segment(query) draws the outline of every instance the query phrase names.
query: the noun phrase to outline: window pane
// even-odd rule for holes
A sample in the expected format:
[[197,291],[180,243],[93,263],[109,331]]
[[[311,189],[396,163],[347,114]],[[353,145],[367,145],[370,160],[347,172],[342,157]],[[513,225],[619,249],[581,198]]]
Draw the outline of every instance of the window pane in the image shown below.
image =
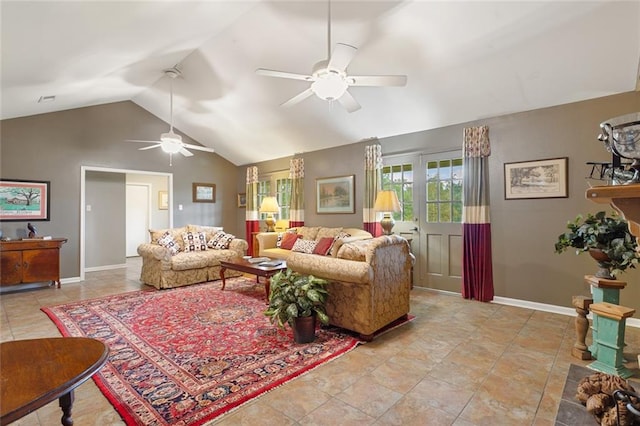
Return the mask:
[[427,222],[438,222],[438,205],[435,203],[427,203]]
[[414,217],[413,212],[413,203],[406,203],[405,202],[404,207],[402,214],[403,216],[401,220],[408,221],[412,221]]
[[452,200],[455,201],[462,201],[462,193],[463,189],[462,180],[454,180],[452,183]]
[[441,203],[440,206],[440,210],[439,221],[443,223],[451,222],[451,204],[447,203]]
[[439,200],[442,201],[450,201],[451,199],[451,186],[449,182],[447,181],[441,181],[439,184]]
[[452,222],[454,222],[458,223],[462,222],[462,203],[460,202],[456,202],[452,203]]
[[427,201],[437,201],[438,197],[437,193],[437,189],[438,183],[436,182],[428,182],[427,185]]

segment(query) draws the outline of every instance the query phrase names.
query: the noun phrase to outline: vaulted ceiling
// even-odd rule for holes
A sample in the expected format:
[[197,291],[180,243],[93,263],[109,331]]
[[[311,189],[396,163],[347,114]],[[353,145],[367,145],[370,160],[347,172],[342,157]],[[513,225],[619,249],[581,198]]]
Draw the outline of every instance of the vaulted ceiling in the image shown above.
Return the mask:
[[[1,119],[6,119],[125,100],[132,101],[169,123],[169,81],[162,71],[177,64],[183,75],[174,82],[174,127],[237,165],[241,165],[356,142],[364,139],[409,133],[478,119],[637,90],[640,53],[640,1],[532,1],[456,1],[364,0],[331,2],[331,43],[346,43],[359,48],[347,70],[349,74],[362,75],[406,74],[409,80],[405,87],[353,87],[348,90],[363,107],[349,114],[339,105],[313,96],[287,109],[279,105],[309,87],[308,82],[255,75],[257,67],[309,74],[316,63],[329,57],[327,0],[307,1],[253,0],[241,1],[117,1],[98,2],[44,1],[1,1],[2,44]],[[137,133],[131,139],[157,139],[159,135]],[[56,96],[53,102],[37,102],[46,96]]]

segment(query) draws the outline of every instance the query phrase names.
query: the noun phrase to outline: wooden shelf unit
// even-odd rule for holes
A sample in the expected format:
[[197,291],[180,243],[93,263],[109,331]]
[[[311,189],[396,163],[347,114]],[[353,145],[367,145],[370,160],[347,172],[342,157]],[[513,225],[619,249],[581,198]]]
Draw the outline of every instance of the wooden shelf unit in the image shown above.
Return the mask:
[[54,238],[49,240],[39,239],[31,239],[0,241],[0,287],[29,283],[50,281],[52,285],[57,282],[57,287],[60,288],[60,247],[68,240],[65,238]]
[[640,184],[601,186],[591,188],[586,191],[586,198],[594,202],[604,204],[609,204],[621,214],[629,223],[629,230],[636,238],[640,245]]

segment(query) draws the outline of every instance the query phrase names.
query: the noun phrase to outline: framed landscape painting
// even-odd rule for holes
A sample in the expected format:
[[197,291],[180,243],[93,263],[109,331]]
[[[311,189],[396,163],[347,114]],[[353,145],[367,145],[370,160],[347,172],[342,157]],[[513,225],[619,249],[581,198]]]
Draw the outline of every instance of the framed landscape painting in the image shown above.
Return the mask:
[[215,203],[215,184],[207,183],[192,183],[192,192],[193,202],[211,203]]
[[568,157],[523,162],[505,163],[504,167],[505,179],[505,199],[559,198],[564,198],[568,197],[568,182],[567,173]]
[[318,214],[355,213],[355,202],[354,198],[355,186],[355,174],[346,176],[323,178],[316,179],[316,211]]
[[0,181],[0,221],[50,221],[50,181],[10,180],[6,179]]

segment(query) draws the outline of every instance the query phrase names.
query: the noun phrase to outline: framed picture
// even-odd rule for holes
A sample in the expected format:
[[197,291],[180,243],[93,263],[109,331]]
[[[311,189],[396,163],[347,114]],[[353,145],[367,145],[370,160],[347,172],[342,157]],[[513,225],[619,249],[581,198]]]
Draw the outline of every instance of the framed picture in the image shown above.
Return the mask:
[[355,203],[354,199],[355,185],[355,174],[346,176],[323,178],[316,179],[316,213],[320,214],[355,213]]
[[161,210],[167,210],[168,208],[168,204],[169,199],[168,195],[168,191],[158,191],[158,209]]
[[192,192],[193,202],[215,203],[215,184],[205,183],[192,183]]
[[237,204],[239,208],[246,208],[246,193],[238,193],[237,196]]
[[567,156],[561,158],[557,158],[523,162],[505,163],[504,167],[505,179],[505,199],[561,198],[568,198],[568,180],[567,176],[568,160]]
[[50,181],[10,180],[0,180],[0,221],[50,221]]

